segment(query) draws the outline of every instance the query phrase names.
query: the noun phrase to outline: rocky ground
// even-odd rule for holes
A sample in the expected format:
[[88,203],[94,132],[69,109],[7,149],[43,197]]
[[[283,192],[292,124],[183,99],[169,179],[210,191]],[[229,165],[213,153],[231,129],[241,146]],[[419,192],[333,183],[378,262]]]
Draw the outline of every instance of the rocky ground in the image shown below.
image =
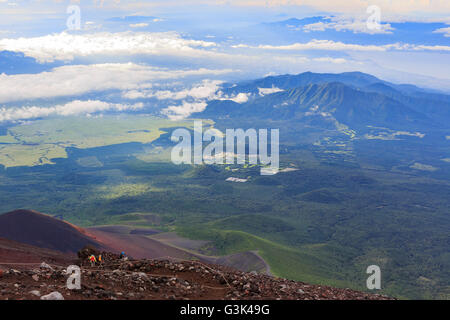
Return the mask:
[[68,277],[65,267],[43,263],[32,268],[18,265],[16,269],[5,269],[0,271],[0,300],[27,300],[31,299],[52,300],[124,300],[148,299],[215,300],[225,299],[230,300],[288,299],[311,300],[323,299],[332,300],[352,299],[365,300],[380,300],[391,299],[385,296],[365,293],[347,289],[339,289],[325,286],[309,285],[304,283],[281,279],[255,273],[245,273],[214,265],[209,265],[194,261],[175,262],[171,261],[147,260],[131,260],[125,261],[116,255],[104,252],[104,265],[93,267],[86,265],[88,251],[79,253],[80,259],[76,263],[81,266],[81,290],[68,290],[66,284]]

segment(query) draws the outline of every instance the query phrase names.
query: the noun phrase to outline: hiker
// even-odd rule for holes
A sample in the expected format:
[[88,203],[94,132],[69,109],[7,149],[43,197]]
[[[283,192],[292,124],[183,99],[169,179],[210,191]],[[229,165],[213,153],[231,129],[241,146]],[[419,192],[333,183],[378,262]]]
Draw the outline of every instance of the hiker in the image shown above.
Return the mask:
[[96,263],[96,259],[94,255],[91,255],[89,259],[91,266],[92,267],[94,267]]
[[125,252],[122,251],[119,257],[120,259],[124,261],[128,261],[129,259],[125,253]]
[[102,256],[101,253],[98,257],[98,262],[101,266],[103,264],[102,261]]

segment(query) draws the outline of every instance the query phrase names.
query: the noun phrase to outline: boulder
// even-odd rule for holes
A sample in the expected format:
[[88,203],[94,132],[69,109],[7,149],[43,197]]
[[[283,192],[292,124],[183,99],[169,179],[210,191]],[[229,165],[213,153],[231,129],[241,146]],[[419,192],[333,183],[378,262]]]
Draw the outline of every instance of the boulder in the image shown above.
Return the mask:
[[44,296],[43,296],[39,299],[44,300],[64,300],[64,298],[61,293],[60,293],[56,291]]
[[41,269],[52,270],[54,269],[48,264],[44,262],[42,262],[40,266]]

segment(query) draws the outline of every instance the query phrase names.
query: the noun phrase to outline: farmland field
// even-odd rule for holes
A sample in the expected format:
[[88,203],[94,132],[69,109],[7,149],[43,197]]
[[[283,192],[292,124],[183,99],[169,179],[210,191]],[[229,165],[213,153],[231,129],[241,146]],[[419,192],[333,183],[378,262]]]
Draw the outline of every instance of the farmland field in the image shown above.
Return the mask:
[[53,163],[52,159],[67,157],[66,148],[70,147],[84,149],[134,142],[141,143],[150,143],[160,137],[163,132],[160,128],[181,127],[191,127],[191,123],[187,121],[176,122],[150,116],[120,115],[122,116],[91,117],[75,117],[40,120],[15,126],[7,130],[7,134],[0,137],[0,164],[6,167],[21,166],[32,166]]

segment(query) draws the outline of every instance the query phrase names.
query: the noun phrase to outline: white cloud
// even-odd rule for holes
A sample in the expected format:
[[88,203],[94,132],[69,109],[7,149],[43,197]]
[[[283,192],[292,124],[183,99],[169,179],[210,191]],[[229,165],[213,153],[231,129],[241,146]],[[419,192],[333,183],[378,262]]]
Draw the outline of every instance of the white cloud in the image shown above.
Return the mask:
[[303,26],[302,30],[306,32],[315,31],[324,31],[329,28],[329,23],[319,22],[315,22],[317,23],[314,23]]
[[[411,15],[415,14],[424,16],[426,14],[434,16],[439,15],[447,15],[450,11],[450,2],[447,0],[353,0],[341,0],[337,1],[323,0],[223,0],[186,0],[182,3],[190,7],[207,4],[209,6],[215,5],[227,6],[231,5],[241,7],[245,6],[250,7],[267,7],[274,10],[280,7],[283,12],[290,9],[294,6],[301,6],[314,9],[323,12],[331,12],[353,14],[360,11],[365,13],[366,8],[370,5],[377,5],[382,8],[382,12],[390,16],[395,15]],[[119,1],[105,1],[105,6],[120,8],[123,10],[153,10],[157,7],[162,7],[171,8],[180,6],[180,0],[150,1],[139,1],[121,0]]]
[[72,34],[65,32],[32,38],[0,39],[0,50],[5,50],[22,52],[26,55],[34,58],[41,62],[51,62],[55,60],[62,60],[66,61],[73,60],[76,56],[105,55],[123,55],[144,54],[159,55],[186,56],[197,57],[203,54],[208,54],[208,51],[201,49],[216,47],[215,43],[206,41],[185,39],[175,32],[152,33],[144,32],[131,32],[111,33],[107,32],[84,34]]
[[398,50],[401,51],[450,51],[450,46],[438,45],[419,45],[409,44],[395,43],[397,44],[393,44],[382,46],[388,49]]
[[142,90],[134,90],[128,91],[123,93],[123,97],[128,99],[151,98],[155,98],[159,100],[180,100],[188,98],[199,99],[213,99],[222,81],[214,80],[209,80],[205,79],[199,84],[195,85],[191,88],[177,91],[165,90],[150,90],[146,89]]
[[435,33],[440,33],[444,35],[446,37],[450,37],[450,27],[446,27],[448,28],[441,28],[434,31],[432,32]]
[[129,90],[131,91],[126,91],[122,93],[122,97],[126,99],[130,99],[130,100],[146,98],[152,97],[154,95],[149,95],[151,94],[146,92],[148,91],[138,90]]
[[380,24],[380,29],[371,29],[367,28],[367,24],[366,20],[350,19],[333,18],[331,19],[335,21],[325,22],[319,22],[311,24],[306,25],[301,29],[306,32],[315,31],[324,31],[327,29],[332,29],[338,31],[351,31],[354,33],[382,34],[391,34],[393,29],[390,24]]
[[236,97],[226,99],[229,100],[233,101],[237,103],[243,103],[247,102],[249,98],[249,94],[244,93],[240,93],[235,96]]
[[277,50],[324,50],[343,51],[347,50],[352,51],[386,51],[385,46],[369,45],[350,44],[328,40],[318,40],[314,39],[307,43],[297,43],[286,45],[280,46],[264,45],[260,45],[256,48],[264,49]]
[[285,90],[276,87],[272,87],[270,88],[258,88],[259,94],[261,96],[267,95],[270,94],[284,91]]
[[[150,87],[152,81],[156,81],[166,79],[177,79],[190,76],[209,75],[219,75],[231,72],[233,70],[212,70],[208,69],[186,70],[171,70],[135,64],[133,63],[127,63],[125,64],[105,64],[65,66],[56,68],[49,72],[45,72],[37,74],[0,75],[0,103],[34,99],[81,95],[90,92],[99,92],[107,90],[136,90]],[[198,91],[191,94],[200,94]]]
[[[170,106],[162,110],[162,114],[166,115],[169,119],[176,120],[180,120],[186,118],[192,114],[195,113],[204,111],[207,106],[207,99],[203,100],[199,100],[194,102],[183,101],[181,105],[176,105]],[[249,98],[249,94],[245,93],[240,93],[233,97],[226,97],[221,95],[220,91],[217,96],[213,97],[213,99],[222,100],[230,100],[241,104],[247,102]]]
[[184,101],[181,105],[174,106],[170,106],[162,111],[163,114],[167,115],[170,119],[174,120],[178,120],[183,119],[187,117],[192,113],[201,112],[206,108],[207,104],[206,102],[188,102]]
[[235,48],[251,48],[251,46],[244,44],[236,44],[238,45],[233,45],[230,47]]
[[62,105],[58,105],[51,107],[41,107],[35,106],[16,108],[0,108],[0,122],[22,120],[52,116],[53,115],[66,116],[86,114],[86,115],[99,112],[112,111],[116,111],[120,112],[130,110],[138,110],[143,108],[143,104],[139,103],[131,105],[115,104],[97,100],[90,100],[84,101],[76,100]]
[[[245,45],[239,45],[242,47],[254,48],[272,50],[308,50],[343,51],[375,51],[382,52],[390,50],[405,51],[450,51],[450,46],[436,45],[432,46],[426,45],[418,45],[403,43],[396,43],[384,45],[369,45],[351,44],[330,40],[320,40],[314,39],[306,43],[297,43],[286,45],[277,46],[269,45],[260,45],[256,47],[253,47]],[[334,63],[341,63],[346,61],[335,60]],[[331,61],[328,57],[327,59]]]
[[150,25],[147,23],[139,23],[135,24],[130,24],[129,26],[132,28],[138,28],[147,27]]
[[[369,5],[376,5],[380,7],[382,15],[384,21],[391,21],[387,18],[395,18],[407,16],[411,18],[428,16],[435,17],[448,18],[450,11],[450,1],[446,0],[375,0],[368,1],[366,0],[342,0],[338,1],[322,0],[232,0],[228,0],[226,3],[239,6],[259,6],[270,7],[297,6],[306,6],[318,10],[322,12],[339,13],[351,15],[365,14],[366,10]],[[216,0],[216,2],[223,2],[223,0]]]
[[305,112],[305,116],[320,116],[325,118],[330,117],[332,117],[332,114],[330,113],[321,111],[318,105],[315,106],[310,108],[309,111]]
[[225,95],[219,89],[222,82],[218,81],[203,80],[202,83],[195,86],[190,89],[179,91],[160,91],[152,94],[152,96],[158,97],[160,99],[172,99],[176,100],[187,99],[182,102],[181,105],[172,105],[162,110],[162,113],[172,119],[177,120],[185,118],[194,113],[203,111],[206,107],[209,100],[230,100],[239,103],[243,103],[247,102],[249,98],[249,94],[244,93],[240,93],[234,96]]
[[[318,58],[314,58],[311,60],[318,62],[324,62],[336,64],[343,64],[347,62],[347,60],[343,58],[338,58],[324,57],[320,57]],[[354,63],[356,64],[359,63],[355,61]]]
[[162,113],[166,115],[171,119],[177,120],[185,118],[194,113],[203,111],[207,105],[207,101],[214,100],[230,100],[239,103],[244,103],[248,101],[248,94],[244,93],[240,93],[235,96],[226,96],[219,89],[222,82],[220,81],[203,80],[200,84],[194,86],[190,89],[179,91],[160,91],[152,94],[159,99],[172,99],[176,100],[187,99],[190,101],[183,101],[181,105],[174,105],[163,109]]

